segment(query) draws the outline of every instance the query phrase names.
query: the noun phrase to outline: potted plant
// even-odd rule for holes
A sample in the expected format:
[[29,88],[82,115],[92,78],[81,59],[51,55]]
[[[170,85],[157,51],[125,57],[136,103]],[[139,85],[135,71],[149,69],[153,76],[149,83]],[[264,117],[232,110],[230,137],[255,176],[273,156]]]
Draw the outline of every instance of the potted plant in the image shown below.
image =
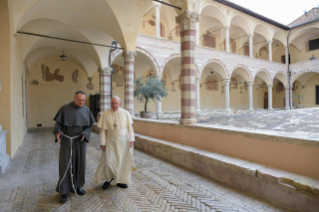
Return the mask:
[[168,95],[167,88],[163,85],[162,80],[156,77],[155,77],[149,76],[151,77],[141,77],[134,81],[135,86],[134,93],[134,97],[140,102],[144,102],[144,111],[141,111],[141,117],[146,118],[151,118],[153,114],[151,111],[147,111],[147,105],[150,100],[151,100],[155,101],[156,99],[161,100],[162,97],[166,97]]
[[304,96],[300,94],[294,94],[293,98],[298,98],[299,105],[296,105],[296,108],[305,108],[303,107],[305,106],[300,104],[300,99],[304,99]]

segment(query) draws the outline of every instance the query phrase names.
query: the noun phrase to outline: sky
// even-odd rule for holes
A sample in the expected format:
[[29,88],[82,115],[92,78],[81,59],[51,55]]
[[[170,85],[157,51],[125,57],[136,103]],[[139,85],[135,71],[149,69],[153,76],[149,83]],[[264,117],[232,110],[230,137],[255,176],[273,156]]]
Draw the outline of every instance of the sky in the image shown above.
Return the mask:
[[244,7],[266,17],[283,24],[287,25],[292,22],[296,19],[304,14],[303,10],[309,11],[314,7],[318,7],[319,3],[319,0],[262,0],[228,0],[234,3]]

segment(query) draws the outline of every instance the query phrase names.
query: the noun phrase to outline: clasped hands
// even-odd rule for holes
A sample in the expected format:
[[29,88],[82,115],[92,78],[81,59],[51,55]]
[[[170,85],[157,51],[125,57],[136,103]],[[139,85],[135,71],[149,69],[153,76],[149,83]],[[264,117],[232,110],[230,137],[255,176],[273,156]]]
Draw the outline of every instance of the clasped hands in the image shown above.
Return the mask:
[[[62,133],[61,131],[58,135],[57,133],[57,137],[56,137],[58,142],[61,142],[61,138],[60,140]],[[82,136],[81,141],[83,141],[84,140],[84,136],[81,132]]]
[[[105,151],[105,145],[100,145],[101,150]],[[134,142],[130,142],[130,147],[131,149],[134,145]]]

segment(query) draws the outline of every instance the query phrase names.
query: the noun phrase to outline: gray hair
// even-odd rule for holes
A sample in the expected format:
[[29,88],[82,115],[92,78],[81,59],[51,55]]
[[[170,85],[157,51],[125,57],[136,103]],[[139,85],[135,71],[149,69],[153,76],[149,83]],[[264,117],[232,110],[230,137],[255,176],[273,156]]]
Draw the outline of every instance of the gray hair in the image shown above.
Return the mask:
[[85,92],[83,91],[79,91],[81,90],[75,92],[75,97],[77,94],[81,94],[86,96]]
[[114,98],[117,99],[121,104],[121,99],[117,96],[113,96],[112,99]]

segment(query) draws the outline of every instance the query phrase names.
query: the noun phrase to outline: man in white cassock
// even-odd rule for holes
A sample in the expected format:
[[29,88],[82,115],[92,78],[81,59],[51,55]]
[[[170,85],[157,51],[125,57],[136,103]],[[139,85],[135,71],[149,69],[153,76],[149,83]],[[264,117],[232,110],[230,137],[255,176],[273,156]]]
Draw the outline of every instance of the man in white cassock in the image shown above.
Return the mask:
[[107,189],[111,184],[115,184],[123,189],[128,187],[131,170],[131,162],[132,152],[129,148],[133,148],[135,139],[133,130],[132,126],[133,122],[132,118],[130,114],[127,110],[120,108],[121,102],[120,97],[114,96],[111,101],[111,108],[103,112],[97,126],[100,128],[100,147],[103,151],[98,167],[95,174],[93,178],[93,182],[101,183],[102,179],[106,181],[103,185],[103,189]]

